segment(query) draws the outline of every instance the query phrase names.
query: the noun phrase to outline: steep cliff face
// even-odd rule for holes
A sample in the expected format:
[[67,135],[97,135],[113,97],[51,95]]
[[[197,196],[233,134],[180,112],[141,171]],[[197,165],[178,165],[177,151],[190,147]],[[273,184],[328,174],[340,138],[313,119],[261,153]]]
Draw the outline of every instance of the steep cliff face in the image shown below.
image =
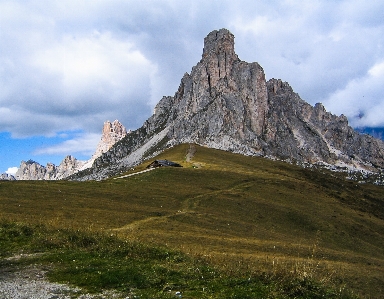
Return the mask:
[[171,114],[176,116],[171,125],[168,137],[176,142],[195,142],[209,145],[222,144],[224,136],[228,137],[227,143],[231,143],[230,147],[234,150],[239,151],[248,150],[243,147],[243,140],[252,141],[252,146],[247,148],[250,153],[261,153],[261,144],[258,137],[262,134],[268,110],[268,102],[267,89],[264,72],[260,65],[256,63],[247,63],[240,61],[234,51],[234,36],[227,30],[213,31],[206,37],[202,60],[193,68],[191,74],[185,74],[178,90],[174,97]]
[[26,161],[21,161],[20,167],[19,168],[14,177],[18,180],[39,180],[43,179],[46,173],[46,171],[45,167],[34,161],[30,160]]
[[313,107],[301,99],[286,82],[280,80],[272,79],[267,82],[269,112],[267,116],[265,131],[262,138],[267,144],[264,150],[265,154],[309,163],[322,162],[341,166],[345,165],[373,170],[384,167],[384,143],[380,140],[376,139],[371,136],[359,133],[349,126],[347,118],[343,115],[336,116],[326,111],[322,104],[318,103]]
[[319,162],[365,168],[371,171],[384,167],[384,144],[379,140],[357,133],[349,126],[345,116],[336,116],[326,111],[320,103],[313,107],[301,99],[286,82],[274,79],[266,81],[263,69],[258,63],[248,63],[240,60],[234,51],[234,36],[226,29],[210,32],[204,40],[204,46],[202,58],[192,70],[190,74],[186,73],[183,77],[177,91],[173,97],[163,97],[155,108],[154,113],[141,127],[118,142],[107,152],[100,156],[86,173],[79,173],[76,179],[99,179],[104,178],[130,167],[172,145],[183,143],[195,143],[247,155],[256,155],[273,157],[307,163],[315,163]]
[[92,157],[95,158],[99,157],[101,154],[109,150],[116,142],[120,140],[127,135],[127,131],[125,127],[117,120],[113,121],[115,122],[106,121],[103,126],[101,139],[97,146],[96,150]]
[[106,121],[103,126],[101,138],[96,148],[95,152],[89,160],[84,163],[80,170],[86,169],[92,166],[93,162],[104,153],[108,151],[115,143],[119,141],[123,138],[129,133],[123,125],[117,120],[113,121],[115,122]]

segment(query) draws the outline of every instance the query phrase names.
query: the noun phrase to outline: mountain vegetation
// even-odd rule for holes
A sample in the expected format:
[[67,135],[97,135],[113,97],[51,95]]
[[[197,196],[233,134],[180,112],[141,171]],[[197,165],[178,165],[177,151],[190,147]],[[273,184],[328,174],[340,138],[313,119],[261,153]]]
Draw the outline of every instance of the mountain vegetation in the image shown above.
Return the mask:
[[[82,288],[87,292],[99,292],[106,289],[118,290],[123,298],[135,295],[144,298],[174,298],[180,294],[185,298],[356,298],[380,298],[384,296],[384,196],[383,187],[370,184],[359,184],[330,171],[304,168],[284,162],[246,156],[189,144],[183,144],[167,150],[155,158],[169,160],[181,164],[182,168],[162,167],[149,172],[123,178],[116,177],[101,181],[76,182],[72,181],[14,181],[0,182],[0,246],[1,266],[9,268],[37,264],[47,268],[50,280],[68,283]],[[21,253],[42,253],[17,261],[4,259]],[[120,176],[142,170],[153,160],[149,160]]]

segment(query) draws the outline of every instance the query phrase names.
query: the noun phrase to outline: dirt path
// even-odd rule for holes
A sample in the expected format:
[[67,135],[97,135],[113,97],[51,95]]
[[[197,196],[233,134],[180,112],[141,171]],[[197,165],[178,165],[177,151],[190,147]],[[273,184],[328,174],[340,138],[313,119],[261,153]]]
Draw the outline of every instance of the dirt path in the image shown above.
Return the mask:
[[48,269],[40,265],[32,265],[25,267],[20,267],[11,262],[23,258],[28,258],[28,255],[18,256],[7,258],[5,263],[2,263],[0,270],[0,299],[69,299],[73,298],[86,299],[126,298],[115,292],[104,292],[100,294],[85,294],[78,288],[64,284],[55,283],[49,282],[46,276]]
[[128,177],[136,175],[147,172],[154,170],[156,168],[147,168],[149,169],[145,169],[145,170],[133,173],[118,177],[114,178],[115,179],[119,179]]
[[195,145],[190,143],[189,148],[186,155],[186,162],[191,162],[197,150]]

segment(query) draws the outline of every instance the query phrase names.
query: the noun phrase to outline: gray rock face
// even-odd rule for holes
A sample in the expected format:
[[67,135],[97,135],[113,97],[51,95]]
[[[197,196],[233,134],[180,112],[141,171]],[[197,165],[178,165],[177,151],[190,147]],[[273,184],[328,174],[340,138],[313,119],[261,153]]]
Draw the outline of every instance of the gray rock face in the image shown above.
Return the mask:
[[26,161],[21,161],[20,167],[19,168],[14,177],[18,180],[42,180],[45,176],[47,171],[45,167],[34,161],[30,160]]
[[258,63],[248,63],[240,60],[234,51],[234,36],[226,29],[210,32],[204,40],[204,46],[202,58],[189,74],[185,74],[175,95],[162,98],[155,108],[154,113],[141,127],[118,142],[107,152],[96,159],[91,169],[77,175],[74,179],[102,179],[137,164],[144,159],[154,155],[168,147],[182,143],[195,143],[247,155],[259,155],[310,163],[321,162],[343,166],[364,168],[373,171],[384,167],[384,143],[370,136],[357,133],[349,126],[346,116],[335,116],[325,110],[321,103],[313,107],[301,99],[286,82],[274,79],[266,81],[263,69]]
[[203,58],[192,70],[191,74],[185,74],[178,91],[175,95],[171,113],[178,116],[173,122],[168,136],[175,141],[179,141],[203,143],[221,143],[223,136],[228,136],[236,142],[245,140],[253,140],[253,145],[251,151],[256,153],[260,151],[260,144],[257,137],[262,134],[268,110],[268,102],[267,89],[264,72],[260,65],[256,63],[247,63],[240,61],[234,51],[234,37],[228,30],[212,31],[205,39]]
[[4,180],[8,181],[12,181],[15,180],[15,177],[12,175],[5,173],[1,174],[0,175],[0,181],[4,181]]
[[269,111],[267,118],[263,139],[267,144],[264,150],[265,154],[285,158],[290,158],[298,161],[311,163],[324,162],[331,164],[348,165],[373,170],[377,168],[384,168],[384,143],[380,140],[376,139],[371,136],[356,132],[348,124],[348,120],[344,115],[336,116],[326,111],[322,104],[318,103],[313,107],[302,100],[287,83],[280,80],[272,79],[267,82]]
[[82,166],[84,162],[78,160],[72,156],[68,155],[61,163],[58,167],[51,163],[48,163],[45,167],[36,162],[31,160],[27,161],[22,161],[20,166],[18,170],[15,175],[16,180],[59,180],[67,177],[71,175],[77,171]]

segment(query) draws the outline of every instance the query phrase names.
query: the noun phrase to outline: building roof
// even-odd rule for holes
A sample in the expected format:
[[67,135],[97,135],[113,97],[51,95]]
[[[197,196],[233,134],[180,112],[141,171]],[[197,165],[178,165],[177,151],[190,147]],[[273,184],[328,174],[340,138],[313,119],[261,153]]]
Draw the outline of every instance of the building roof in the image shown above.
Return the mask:
[[174,167],[183,167],[179,164],[168,160],[156,160],[147,166],[147,168],[162,167],[164,166],[169,167],[169,166]]

